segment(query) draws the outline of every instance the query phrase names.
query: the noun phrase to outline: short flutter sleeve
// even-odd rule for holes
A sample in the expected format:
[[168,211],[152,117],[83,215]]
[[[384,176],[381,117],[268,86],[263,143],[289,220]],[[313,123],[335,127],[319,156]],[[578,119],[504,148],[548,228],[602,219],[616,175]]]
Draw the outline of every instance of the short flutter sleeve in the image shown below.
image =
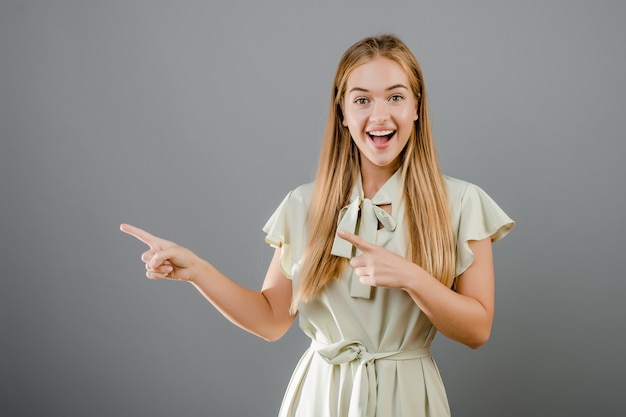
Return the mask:
[[309,198],[310,198],[310,186],[305,184],[288,193],[263,227],[263,230],[266,234],[265,241],[272,246],[282,250],[280,262],[281,268],[286,277],[292,278],[293,267],[301,258],[305,243],[305,224]]
[[457,254],[456,261],[456,277],[461,274],[473,263],[474,255],[470,249],[468,241],[489,238],[494,242],[506,236],[516,223],[509,217],[487,193],[474,184],[463,181],[450,179],[455,183],[448,189],[452,200],[452,214],[456,237]]

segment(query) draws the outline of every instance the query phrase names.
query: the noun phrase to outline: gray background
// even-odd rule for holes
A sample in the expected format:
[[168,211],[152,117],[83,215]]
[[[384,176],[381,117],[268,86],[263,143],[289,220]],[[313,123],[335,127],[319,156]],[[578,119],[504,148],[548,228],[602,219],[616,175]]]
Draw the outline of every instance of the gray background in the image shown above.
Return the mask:
[[363,36],[389,31],[405,39],[420,61],[425,74],[440,157],[446,173],[478,183],[519,223],[513,233],[495,246],[497,309],[491,341],[475,352],[440,335],[434,347],[455,416],[555,416],[624,415],[623,394],[626,373],[624,323],[626,207],[624,117],[626,106],[626,6],[621,1],[323,2],[106,1],[0,1],[0,176],[2,239],[0,414],[10,416],[63,415],[275,416],[290,374],[307,342],[295,325],[281,341],[269,344],[226,322],[192,287],[181,283],[146,280],[139,256],[145,246],[117,230],[120,222],[129,222],[190,247],[240,283],[258,289],[272,252],[263,242],[261,227],[288,190],[313,178],[332,79],[340,54]]

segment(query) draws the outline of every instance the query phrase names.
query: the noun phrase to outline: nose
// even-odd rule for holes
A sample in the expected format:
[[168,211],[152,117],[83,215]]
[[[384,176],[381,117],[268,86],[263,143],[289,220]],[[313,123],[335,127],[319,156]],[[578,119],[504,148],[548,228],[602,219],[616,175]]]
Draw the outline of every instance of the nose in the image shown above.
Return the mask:
[[386,122],[390,117],[386,101],[378,100],[374,102],[370,116],[370,121],[377,124],[382,124]]

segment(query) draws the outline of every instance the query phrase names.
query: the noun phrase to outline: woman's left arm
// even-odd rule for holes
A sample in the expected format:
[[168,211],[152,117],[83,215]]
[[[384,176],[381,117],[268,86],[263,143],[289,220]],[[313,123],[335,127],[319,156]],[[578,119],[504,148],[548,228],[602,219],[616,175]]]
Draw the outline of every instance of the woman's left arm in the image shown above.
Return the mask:
[[384,248],[372,244],[355,235],[345,231],[339,231],[337,235],[353,244],[364,253],[351,259],[350,263],[364,284],[368,285],[404,289],[438,330],[448,337],[475,349],[484,344],[490,336],[494,312],[494,274],[491,238],[475,241],[469,241],[469,246],[474,255],[474,262],[457,278],[456,291],[451,290],[418,265]]
[[469,246],[474,254],[474,261],[467,270],[458,277],[456,283],[456,291],[451,290],[418,266],[420,271],[413,280],[408,278],[405,290],[429,318],[435,327],[443,334],[474,349],[483,345],[489,338],[491,331],[494,313],[494,274],[492,250],[492,243],[490,238],[477,241],[469,241]]

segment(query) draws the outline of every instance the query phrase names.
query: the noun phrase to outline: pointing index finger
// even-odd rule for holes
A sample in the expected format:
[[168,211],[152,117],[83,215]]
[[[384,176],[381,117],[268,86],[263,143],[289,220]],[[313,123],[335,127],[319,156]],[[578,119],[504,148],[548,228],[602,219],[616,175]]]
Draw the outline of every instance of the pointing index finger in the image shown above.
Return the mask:
[[127,224],[123,224],[119,226],[121,231],[130,235],[136,238],[144,243],[153,249],[162,249],[160,242],[162,240],[144,230],[134,226]]
[[361,237],[354,234],[344,229],[339,229],[336,234],[341,238],[351,243],[358,249],[364,252],[371,247],[370,243]]

